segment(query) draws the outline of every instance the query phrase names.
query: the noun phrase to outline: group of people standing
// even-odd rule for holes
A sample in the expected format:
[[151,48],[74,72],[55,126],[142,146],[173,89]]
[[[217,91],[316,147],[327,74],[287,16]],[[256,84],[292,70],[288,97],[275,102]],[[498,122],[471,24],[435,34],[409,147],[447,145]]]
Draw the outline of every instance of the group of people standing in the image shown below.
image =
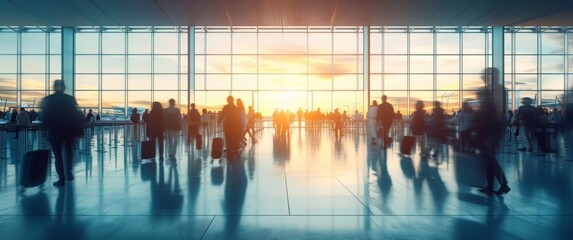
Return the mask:
[[238,154],[242,147],[246,145],[246,135],[249,135],[252,143],[257,143],[255,136],[255,128],[254,128],[256,116],[254,109],[249,105],[248,112],[246,112],[243,102],[240,98],[235,101],[234,97],[228,95],[227,99],[227,103],[223,108],[218,117],[218,122],[223,122],[223,130],[225,137],[227,155]]
[[368,135],[371,141],[371,145],[376,145],[380,138],[382,147],[385,148],[390,144],[392,140],[389,135],[389,132],[392,126],[395,116],[393,105],[387,102],[387,96],[383,95],[381,99],[383,103],[379,104],[375,99],[372,103],[368,110],[367,115],[367,119]]

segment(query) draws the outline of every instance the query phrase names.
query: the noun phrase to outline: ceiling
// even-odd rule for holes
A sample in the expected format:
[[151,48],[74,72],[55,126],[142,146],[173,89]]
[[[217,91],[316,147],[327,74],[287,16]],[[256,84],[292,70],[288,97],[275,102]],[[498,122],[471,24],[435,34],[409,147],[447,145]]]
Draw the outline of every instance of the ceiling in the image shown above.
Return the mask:
[[185,25],[206,26],[356,26],[360,25],[379,26],[495,26],[503,25],[552,26],[573,25],[573,0],[0,0],[0,25],[21,26],[159,26]]

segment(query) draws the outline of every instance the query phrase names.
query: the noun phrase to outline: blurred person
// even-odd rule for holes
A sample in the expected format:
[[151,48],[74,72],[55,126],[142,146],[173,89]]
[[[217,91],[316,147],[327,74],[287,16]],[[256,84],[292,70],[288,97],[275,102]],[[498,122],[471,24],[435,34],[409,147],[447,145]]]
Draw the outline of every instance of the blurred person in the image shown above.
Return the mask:
[[196,107],[195,103],[191,103],[191,109],[189,109],[187,119],[186,118],[188,128],[187,129],[187,145],[189,145],[190,144],[192,139],[194,140],[199,134],[199,127],[201,123],[201,116],[199,112],[196,108]]
[[297,110],[298,123],[298,127],[301,128],[301,123],[303,116],[303,112],[301,108],[299,106],[298,112]]
[[[138,110],[137,108],[133,108],[132,111],[132,115],[131,113],[130,119],[132,123],[133,127],[133,137],[134,139],[138,139],[139,127],[140,119],[140,115],[138,114]],[[91,110],[90,108],[90,112],[91,114]],[[93,113],[92,116],[93,118]]]
[[209,133],[209,127],[210,117],[208,113],[207,109],[203,108],[202,110],[201,121],[202,131],[204,135],[208,135]]
[[377,119],[377,123],[378,121],[380,128],[381,126],[382,133],[380,137],[382,141],[383,148],[385,148],[389,145],[391,141],[390,142],[389,132],[392,125],[392,123],[394,119],[394,109],[392,105],[393,104],[388,103],[387,100],[387,96],[383,94],[382,99],[382,103],[378,106]]
[[227,151],[227,155],[231,156],[234,154],[238,154],[238,148],[240,140],[241,128],[241,124],[240,115],[238,107],[234,103],[234,98],[231,96],[227,96],[227,104],[223,108],[218,117],[218,122],[223,122],[223,132],[224,132]]
[[428,129],[429,143],[428,150],[427,148],[428,153],[433,150],[435,152],[431,155],[435,157],[440,153],[442,148],[442,144],[445,143],[447,134],[446,132],[447,130],[445,127],[445,121],[446,117],[444,109],[441,107],[441,103],[438,101],[434,101],[434,107],[431,114],[430,119],[430,125]]
[[[74,180],[73,167],[73,149],[75,145],[75,138],[81,135],[81,122],[84,121],[83,116],[77,109],[78,105],[74,97],[64,93],[66,87],[63,81],[58,79],[54,81],[53,85],[54,93],[45,97],[42,101],[42,113],[43,123],[46,128],[48,135],[48,141],[50,141],[55,160],[55,166],[59,179],[52,184],[57,187],[64,186],[66,180],[70,181]],[[65,158],[62,151],[65,150]]]
[[424,109],[424,103],[421,101],[417,101],[415,105],[415,110],[412,114],[411,119],[411,129],[412,135],[416,138],[420,151],[420,156],[423,158],[427,157],[426,146],[426,134],[427,130],[426,121],[426,112]]
[[371,105],[368,110],[367,115],[367,131],[371,141],[371,145],[373,145],[377,144],[377,138],[378,140],[377,131],[378,127],[377,126],[377,119],[376,121],[378,109],[378,104],[376,100],[373,100]]
[[336,108],[335,111],[332,116],[332,121],[334,125],[334,130],[336,140],[337,139],[342,136],[343,119],[343,115],[341,115],[338,108]]
[[523,126],[524,131],[524,135],[526,142],[526,146],[518,149],[518,150],[523,151],[527,151],[531,152],[533,148],[532,149],[533,144],[532,144],[534,132],[537,125],[537,110],[531,105],[533,100],[529,97],[525,97],[520,101],[523,105],[519,107],[515,116],[516,119],[519,123],[519,125]]
[[273,125],[275,129],[276,134],[279,135],[280,135],[279,120],[279,115],[278,108],[276,108],[272,115],[273,123]]
[[[478,92],[479,101],[480,101],[479,109],[474,116],[474,124],[476,131],[476,141],[480,150],[481,157],[486,164],[486,169],[487,187],[478,190],[488,195],[497,194],[503,194],[507,193],[511,190],[508,186],[508,182],[503,171],[495,157],[496,150],[499,145],[499,141],[502,133],[502,125],[496,116],[497,110],[490,92],[486,89]],[[493,191],[494,183],[494,176],[498,180],[500,187],[497,191]]]
[[176,103],[174,99],[169,99],[169,107],[164,110],[165,114],[165,126],[166,144],[168,151],[169,157],[173,160],[175,160],[175,157],[177,145],[177,138],[179,133],[182,129],[181,114],[180,109],[175,107]]
[[251,105],[248,107],[247,120],[247,126],[245,131],[243,135],[246,136],[247,133],[250,136],[252,144],[257,143],[257,141],[255,137],[255,133],[256,133],[254,126],[255,126],[255,121],[256,115]]
[[9,120],[10,118],[9,122],[11,123],[15,123],[13,124],[17,123],[17,120],[16,120],[18,113],[16,107],[15,109],[14,107],[10,115]]
[[242,145],[246,145],[246,141],[245,134],[244,134],[247,128],[247,116],[245,107],[242,101],[243,100],[239,98],[236,100],[236,104],[239,111],[239,120],[241,129],[240,142]]
[[565,120],[561,110],[554,108],[549,117],[549,120],[554,127],[555,129],[555,133],[553,137],[553,138],[557,138],[556,137],[559,132],[563,133]]
[[25,109],[25,108],[22,107],[17,115],[16,119],[17,123],[16,128],[16,134],[15,139],[18,139],[20,130],[24,129],[25,130],[31,123],[29,115]]
[[474,112],[468,101],[463,102],[461,111],[451,120],[458,124],[458,128],[460,136],[460,147],[461,151],[466,151],[466,146],[469,152],[471,149],[473,144],[472,142],[471,136],[474,126]]
[[142,117],[141,119],[143,123],[144,131],[147,138],[149,135],[148,124],[150,120],[150,116],[149,109],[145,109],[142,115]]
[[37,112],[33,109],[29,111],[29,114],[30,122],[36,121],[37,119]]
[[164,143],[165,125],[165,121],[164,110],[160,102],[153,102],[151,110],[147,120],[147,126],[148,136],[152,142],[156,145],[159,150],[159,158],[161,162],[164,158]]

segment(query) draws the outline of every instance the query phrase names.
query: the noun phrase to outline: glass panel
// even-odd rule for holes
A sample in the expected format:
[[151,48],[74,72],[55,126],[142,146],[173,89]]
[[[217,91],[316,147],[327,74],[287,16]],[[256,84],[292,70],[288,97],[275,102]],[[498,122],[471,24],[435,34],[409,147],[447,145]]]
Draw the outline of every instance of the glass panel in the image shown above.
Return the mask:
[[356,73],[357,71],[357,60],[356,56],[333,56],[333,64],[332,68],[334,73]]
[[132,55],[128,57],[128,72],[131,73],[150,73],[151,71],[151,56],[149,55]]
[[382,75],[380,74],[371,74],[370,77],[370,90],[382,90]]
[[179,57],[176,55],[155,55],[154,58],[154,72],[157,73],[177,73],[179,68]]
[[407,57],[405,56],[384,56],[384,71],[387,73],[406,73],[407,71]]
[[102,89],[105,90],[125,90],[125,77],[124,75],[114,74],[103,74],[102,77]]
[[43,55],[34,55],[30,56],[24,55],[20,58],[22,58],[22,72],[25,73],[44,73],[46,70],[46,57]]
[[331,73],[332,71],[332,57],[330,56],[309,56],[309,72],[312,73]]
[[515,63],[516,73],[536,73],[537,71],[537,57],[535,56],[516,56],[515,59]]
[[50,55],[50,73],[60,73],[61,71],[61,55]]
[[357,89],[357,77],[358,76],[354,75],[344,74],[346,75],[334,75],[333,80],[333,90],[352,90]]
[[205,33],[195,33],[195,54],[204,54],[205,52]]
[[50,33],[50,54],[61,54],[61,34],[60,32],[56,32],[54,33]]
[[99,34],[97,33],[77,33],[76,35],[76,39],[75,43],[76,45],[76,49],[75,49],[77,54],[96,54],[98,53],[99,45]]
[[0,54],[16,54],[17,52],[17,34],[15,33],[0,33]]
[[79,55],[75,56],[75,64],[76,72],[79,73],[98,73],[98,56],[96,55]]
[[307,52],[307,34],[305,33],[284,33],[283,36],[283,50],[284,54],[306,54]]
[[549,108],[550,111],[554,108],[561,107],[561,103],[560,105],[559,100],[560,102],[563,94],[563,91],[542,91],[541,94],[541,105],[545,108]]
[[151,75],[140,75],[130,74],[132,75],[128,75],[128,90],[151,90]]
[[465,33],[461,36],[463,36],[463,53],[466,54],[484,54],[486,53],[485,44],[485,34],[479,33]]
[[195,77],[195,89],[198,90],[205,90],[205,76],[201,74],[196,74]]
[[152,104],[151,99],[151,92],[149,91],[128,91],[128,105],[129,107],[138,108],[138,110],[150,109]]
[[153,79],[154,85],[154,90],[178,90],[178,82],[179,80],[178,75],[170,74],[171,75],[163,74],[156,74]]
[[124,56],[104,55],[102,57],[102,73],[124,73],[125,71],[125,60]]
[[510,33],[505,33],[504,36],[504,52],[507,56],[507,54],[512,54],[512,47],[511,49],[513,39],[512,38],[512,34]]
[[[45,91],[22,91],[21,94],[21,107],[31,108],[34,107],[40,107],[42,98],[43,98],[47,95],[45,95]],[[31,109],[27,109],[28,111]]]
[[45,54],[46,52],[46,34],[44,33],[22,33],[21,38],[22,36],[22,53],[25,54]]
[[410,59],[410,72],[413,73],[433,73],[433,57],[431,56],[411,56]]
[[537,81],[537,75],[516,75],[515,78],[515,89],[518,90],[536,90],[538,86]]
[[457,33],[438,33],[437,36],[437,48],[436,53],[439,54],[458,54],[459,52],[459,34]]
[[483,75],[464,74],[463,77],[463,90],[467,91],[468,90],[476,90],[480,89],[484,87]]
[[237,33],[233,35],[233,53],[236,54],[256,54],[257,52],[257,34],[255,33]]
[[313,105],[314,109],[320,108],[321,112],[324,113],[331,112],[332,110],[332,94],[331,92],[323,91],[314,91],[313,94]]
[[105,54],[124,54],[125,52],[125,34],[123,33],[102,33],[102,53]]
[[231,73],[231,56],[229,55],[227,56],[207,56],[206,69],[207,73]]
[[410,36],[410,54],[432,54],[433,52],[433,34],[425,33],[411,33]]
[[230,75],[206,75],[206,89],[211,90],[227,90],[231,89],[231,82]]
[[309,54],[331,54],[332,52],[332,34],[330,33],[309,33],[309,40],[308,38],[309,46]]
[[460,76],[458,75],[437,75],[437,85],[436,89],[443,90],[458,90],[460,86],[459,87]]
[[562,33],[542,33],[541,37],[542,49],[542,54],[564,54],[564,34]]
[[179,35],[176,33],[155,33],[154,36],[154,48],[153,50],[155,54],[177,54],[179,49]]
[[542,56],[541,62],[542,64],[542,72],[545,73],[563,73],[564,71],[564,65],[565,65],[563,56]]
[[541,89],[546,90],[563,90],[565,86],[564,77],[563,75],[542,75]]
[[515,39],[516,53],[519,54],[536,54],[537,52],[537,34],[535,33],[516,33],[515,35]]
[[[0,88],[2,91],[9,90],[16,90],[17,88],[17,79],[16,75],[12,75],[0,74]],[[0,65],[1,67],[1,63]]]
[[332,89],[332,75],[330,74],[312,74],[308,76],[309,91],[310,90],[328,90]]
[[179,96],[179,92],[175,91],[155,91],[154,94],[154,101],[160,102],[162,104],[163,108],[167,108],[169,105],[168,103],[170,99],[174,99],[176,104],[175,103],[175,107],[180,108],[181,106],[181,104],[177,96]]
[[46,89],[46,75],[42,74],[22,74],[22,90],[42,90]]
[[128,38],[128,53],[131,54],[150,54],[151,52],[151,34],[149,33],[129,33]]
[[382,55],[371,55],[370,58],[370,72],[373,73],[383,73],[382,64]]
[[[103,91],[102,94],[102,108],[125,108],[124,104],[125,98],[125,92],[123,91]],[[108,112],[112,113],[115,111],[110,111]],[[104,114],[106,113],[105,111]]]
[[208,91],[205,98],[206,106],[209,110],[218,111],[222,110],[223,107],[226,103],[226,99],[229,95],[229,91]]
[[259,75],[259,89],[262,90],[280,90],[283,88],[284,84],[284,76],[279,74],[265,74],[263,75]]
[[233,90],[256,90],[257,88],[257,75],[243,74],[239,75],[234,75],[232,80],[233,82]]
[[415,106],[417,101],[422,101],[424,104],[424,109],[425,109],[427,113],[431,113],[433,108],[434,94],[434,92],[430,91],[416,91],[414,92],[410,92],[410,111],[413,112],[415,111]]
[[465,55],[463,58],[463,70],[464,74],[467,73],[483,73],[484,70],[486,66],[485,60],[485,56],[469,56]]
[[392,75],[386,74],[388,75],[384,75],[384,90],[407,90],[407,86],[408,80],[407,75],[401,74],[400,75],[394,74],[390,74]]
[[358,49],[357,48],[357,37],[356,33],[337,33],[332,36],[334,36],[333,41],[333,53],[336,54],[356,54]]
[[[408,96],[406,91],[384,91],[384,95],[388,96],[387,97],[387,101],[391,104],[393,105],[395,111],[407,112],[406,111],[408,102],[407,97]],[[381,98],[382,94],[381,93],[377,93],[373,99],[371,95],[371,100],[377,100],[378,104],[382,103],[381,102]]]
[[76,91],[75,93],[75,97],[77,102],[80,107],[89,107],[97,109],[98,103],[98,92],[96,91]]
[[335,91],[332,93],[333,97],[333,108],[339,108],[340,113],[343,114],[346,112],[347,117],[351,118],[355,110],[362,112],[363,110],[362,96],[362,92],[350,91]]
[[76,85],[75,83],[76,90],[97,90],[99,85],[98,82],[98,75],[76,74],[76,80]]
[[209,54],[230,54],[231,52],[231,37],[230,33],[209,33],[205,36],[207,37],[206,42],[206,53]]
[[307,55],[286,55],[282,57],[284,58],[283,67],[285,73],[307,73],[308,60]]
[[452,116],[454,112],[457,112],[460,108],[461,104],[460,103],[460,96],[458,91],[437,91],[436,94],[437,101],[441,102],[441,106],[448,115]]
[[382,54],[382,33],[378,32],[371,32],[370,35],[370,54]]
[[404,33],[385,33],[384,36],[384,54],[407,54],[407,35]]
[[257,56],[255,55],[243,56],[245,55],[233,55],[233,73],[256,73],[257,71]]
[[200,55],[195,57],[195,73],[204,73],[205,71],[205,57],[204,55]]
[[17,56],[15,55],[0,55],[0,73],[17,73]]
[[460,68],[459,60],[459,56],[437,56],[437,63],[436,61],[437,67],[437,72],[440,73],[458,73]]
[[433,75],[411,75],[410,78],[410,90],[432,90],[434,85],[433,82]]

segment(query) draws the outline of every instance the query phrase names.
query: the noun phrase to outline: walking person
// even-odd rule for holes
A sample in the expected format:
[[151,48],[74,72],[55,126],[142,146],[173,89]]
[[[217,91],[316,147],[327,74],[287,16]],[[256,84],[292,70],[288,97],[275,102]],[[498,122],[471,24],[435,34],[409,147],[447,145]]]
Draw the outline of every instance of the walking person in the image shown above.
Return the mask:
[[177,145],[177,138],[179,134],[182,129],[181,114],[180,109],[175,107],[175,99],[169,99],[169,107],[165,109],[165,125],[167,144],[168,153],[171,160],[175,160],[175,157]]
[[298,112],[297,110],[298,123],[298,127],[301,128],[301,123],[303,116],[303,112],[301,108],[299,106]]
[[[42,102],[42,107],[43,123],[47,130],[48,136],[55,159],[55,166],[59,179],[52,184],[57,187],[64,186],[66,180],[70,181],[74,180],[73,167],[73,150],[75,143],[75,138],[79,136],[81,131],[81,122],[84,121],[83,116],[77,109],[77,103],[74,97],[64,93],[65,89],[65,83],[61,80],[55,80],[53,84],[54,93],[44,98]],[[65,150],[65,158],[62,152]]]
[[196,138],[199,134],[199,126],[201,122],[201,116],[197,109],[195,107],[195,103],[191,103],[191,110],[190,108],[186,121],[187,119],[187,127],[188,125],[187,132],[187,145],[191,144],[191,140]]
[[140,116],[138,113],[137,107],[132,109],[132,115],[131,113],[130,119],[132,123],[133,127],[133,137],[136,141],[138,139],[139,131]]
[[202,110],[201,121],[202,131],[203,135],[209,135],[209,129],[210,117],[208,113],[207,109],[203,108]]
[[164,148],[165,120],[164,111],[162,105],[158,102],[154,102],[152,105],[151,111],[149,115],[146,123],[147,127],[148,136],[150,139],[159,150],[159,158],[162,162],[164,158]]
[[225,140],[227,148],[227,155],[231,156],[234,154],[238,154],[238,147],[240,140],[241,129],[239,109],[237,107],[234,103],[234,98],[231,96],[227,96],[227,104],[223,108],[218,117],[218,122],[223,122],[223,131],[225,136]]
[[515,118],[519,123],[519,125],[523,126],[524,132],[524,137],[526,141],[526,146],[525,146],[517,150],[523,151],[527,151],[532,152],[532,145],[533,137],[537,123],[537,110],[531,105],[533,100],[529,97],[525,97],[520,101],[523,105],[518,108]]
[[332,120],[334,125],[334,129],[335,137],[337,140],[342,136],[343,118],[343,117],[340,113],[338,108],[336,108],[335,111],[332,116]]
[[236,100],[236,104],[239,111],[239,119],[241,131],[240,140],[241,146],[245,146],[246,144],[245,132],[247,128],[247,116],[245,107],[242,101],[243,100],[239,98]]
[[420,151],[420,156],[423,158],[427,157],[426,144],[426,136],[427,128],[425,120],[426,116],[426,112],[424,109],[424,103],[421,101],[417,101],[415,105],[415,110],[411,117],[411,129],[412,135],[416,138]]
[[257,141],[255,137],[255,132],[256,134],[255,127],[254,129],[256,115],[254,111],[252,106],[249,106],[248,108],[247,119],[247,124],[246,129],[243,135],[244,135],[245,138],[247,133],[250,136],[252,145],[253,144],[258,142]]
[[461,152],[466,151],[466,146],[469,152],[473,143],[471,143],[471,132],[473,131],[473,127],[474,122],[473,118],[474,116],[474,112],[469,103],[469,102],[465,101],[462,105],[462,110],[451,120],[458,124],[458,129],[460,136],[460,147]]
[[443,108],[441,108],[441,103],[438,101],[434,101],[434,107],[430,119],[431,124],[428,129],[429,143],[428,150],[427,148],[428,154],[432,150],[435,152],[431,155],[436,158],[440,152],[442,148],[442,144],[445,143],[446,139],[445,119],[446,117],[445,112]]
[[150,116],[149,109],[145,109],[141,119],[142,120],[145,134],[146,137],[149,136],[148,127],[148,123],[150,120]]
[[376,121],[378,109],[378,104],[376,100],[373,100],[371,105],[368,110],[367,115],[367,131],[371,141],[371,145],[376,145],[377,143],[378,136],[377,135],[377,128],[378,130],[377,123],[377,119]]
[[383,94],[382,99],[382,103],[378,106],[377,117],[377,123],[378,121],[380,128],[381,126],[382,133],[380,137],[382,141],[383,148],[386,148],[391,142],[391,140],[389,136],[389,132],[392,125],[392,123],[394,119],[394,109],[392,105],[393,104],[388,103],[387,100],[387,96]]
[[25,108],[22,107],[17,115],[16,119],[17,123],[16,130],[16,134],[15,139],[18,139],[19,137],[19,133],[23,128],[25,133],[26,131],[26,129],[31,123],[29,115],[25,109]]

